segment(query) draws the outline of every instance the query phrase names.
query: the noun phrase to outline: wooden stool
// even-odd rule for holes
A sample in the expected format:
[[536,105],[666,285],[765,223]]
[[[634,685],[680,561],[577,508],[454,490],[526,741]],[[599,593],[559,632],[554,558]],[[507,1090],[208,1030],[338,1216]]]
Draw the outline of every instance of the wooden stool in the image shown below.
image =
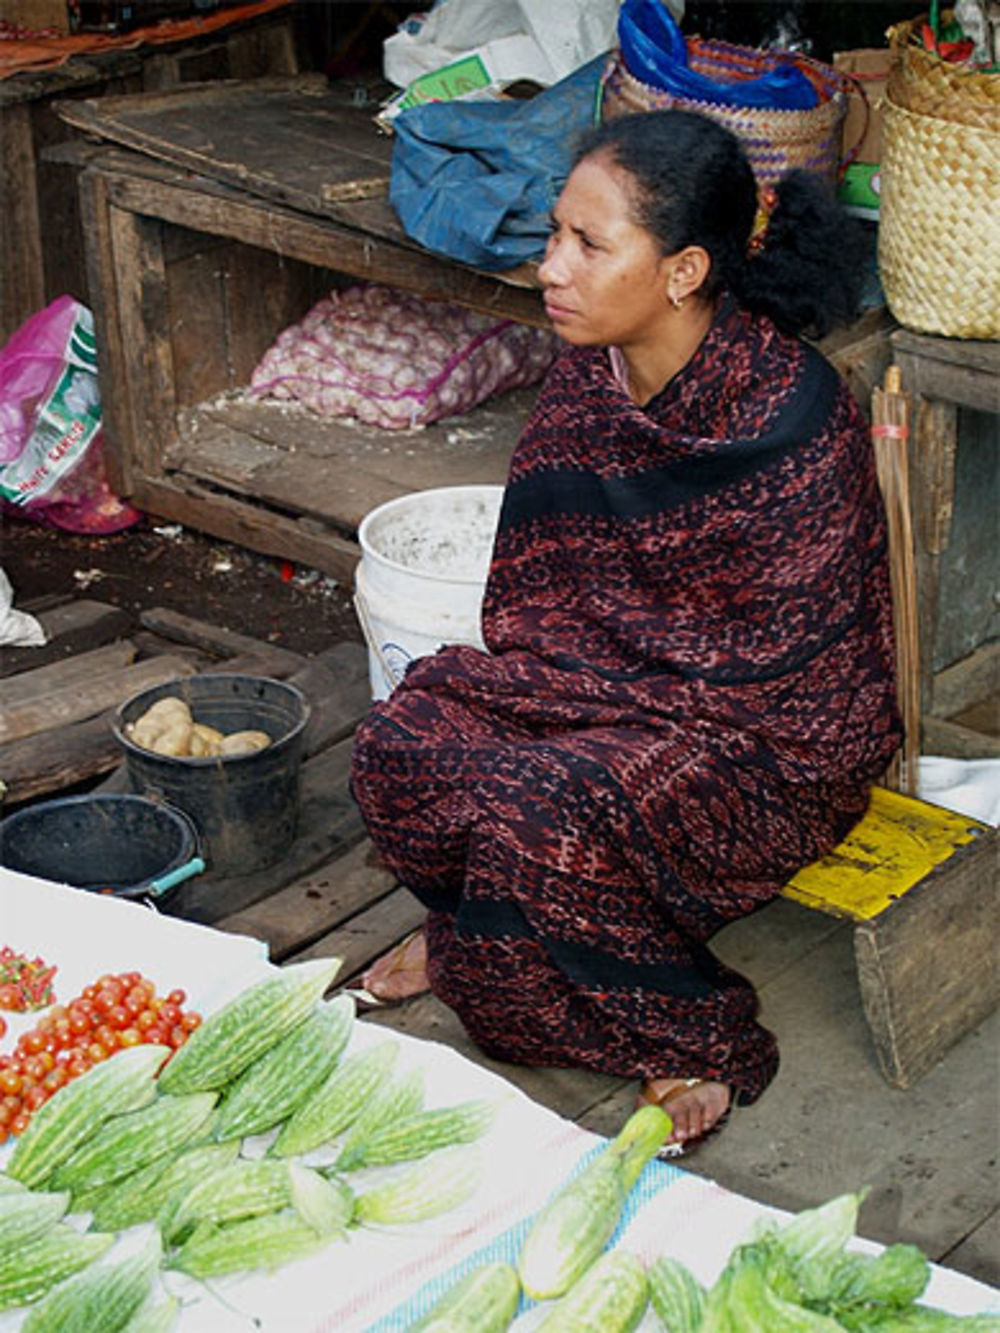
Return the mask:
[[782,894],[808,907],[855,922],[854,945],[861,996],[882,1072],[889,1083],[905,1089],[924,1073],[962,1036],[990,1013],[1000,1000],[996,935],[998,830],[971,818],[883,788],[874,788],[867,813],[838,847],[794,876]]

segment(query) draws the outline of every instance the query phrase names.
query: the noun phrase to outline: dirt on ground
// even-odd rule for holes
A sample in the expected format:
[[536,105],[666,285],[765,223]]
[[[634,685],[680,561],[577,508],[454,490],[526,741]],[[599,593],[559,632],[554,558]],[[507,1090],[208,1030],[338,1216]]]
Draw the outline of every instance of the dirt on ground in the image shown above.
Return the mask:
[[362,640],[351,599],[352,590],[324,573],[274,557],[265,556],[175,524],[146,519],[130,530],[107,536],[80,535],[23,521],[5,519],[0,530],[0,564],[12,585],[14,607],[30,611],[36,603],[83,597],[121,607],[137,615],[147,608],[162,607],[304,654],[314,654],[345,640]]

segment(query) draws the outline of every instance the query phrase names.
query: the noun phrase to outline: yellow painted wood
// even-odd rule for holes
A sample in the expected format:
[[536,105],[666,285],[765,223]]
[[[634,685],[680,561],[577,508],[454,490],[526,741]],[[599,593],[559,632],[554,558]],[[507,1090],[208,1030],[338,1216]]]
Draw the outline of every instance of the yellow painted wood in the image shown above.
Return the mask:
[[782,891],[784,896],[831,915],[858,921],[875,917],[926,877],[933,869],[950,858],[960,848],[990,828],[977,820],[877,786],[872,792],[868,811],[846,838],[827,855],[799,871]]

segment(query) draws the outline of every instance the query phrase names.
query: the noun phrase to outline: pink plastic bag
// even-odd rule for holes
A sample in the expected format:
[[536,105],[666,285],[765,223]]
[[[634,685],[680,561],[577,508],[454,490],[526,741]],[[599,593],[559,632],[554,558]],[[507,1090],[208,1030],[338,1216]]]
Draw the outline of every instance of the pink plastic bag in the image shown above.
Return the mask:
[[106,478],[102,450],[101,407],[97,376],[97,354],[92,315],[86,307],[64,295],[27,320],[0,351],[0,509],[73,532],[106,534],[130,527],[143,515],[112,492]]

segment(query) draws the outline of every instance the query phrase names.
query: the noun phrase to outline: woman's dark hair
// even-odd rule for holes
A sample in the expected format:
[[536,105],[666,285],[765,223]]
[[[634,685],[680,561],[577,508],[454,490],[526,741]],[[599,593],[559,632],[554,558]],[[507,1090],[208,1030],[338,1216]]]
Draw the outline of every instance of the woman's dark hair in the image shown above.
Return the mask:
[[660,110],[612,118],[585,136],[574,160],[605,154],[634,179],[637,222],[650,232],[667,255],[693,244],[706,249],[712,264],[702,292],[708,297],[727,287],[745,307],[770,316],[784,331],[818,337],[856,316],[865,274],[865,239],[862,228],[838,206],[832,192],[805,171],[789,171],[776,186],[776,202],[759,250],[747,251],[759,205],[755,177],[739,139],[725,127],[701,114],[677,110]]

